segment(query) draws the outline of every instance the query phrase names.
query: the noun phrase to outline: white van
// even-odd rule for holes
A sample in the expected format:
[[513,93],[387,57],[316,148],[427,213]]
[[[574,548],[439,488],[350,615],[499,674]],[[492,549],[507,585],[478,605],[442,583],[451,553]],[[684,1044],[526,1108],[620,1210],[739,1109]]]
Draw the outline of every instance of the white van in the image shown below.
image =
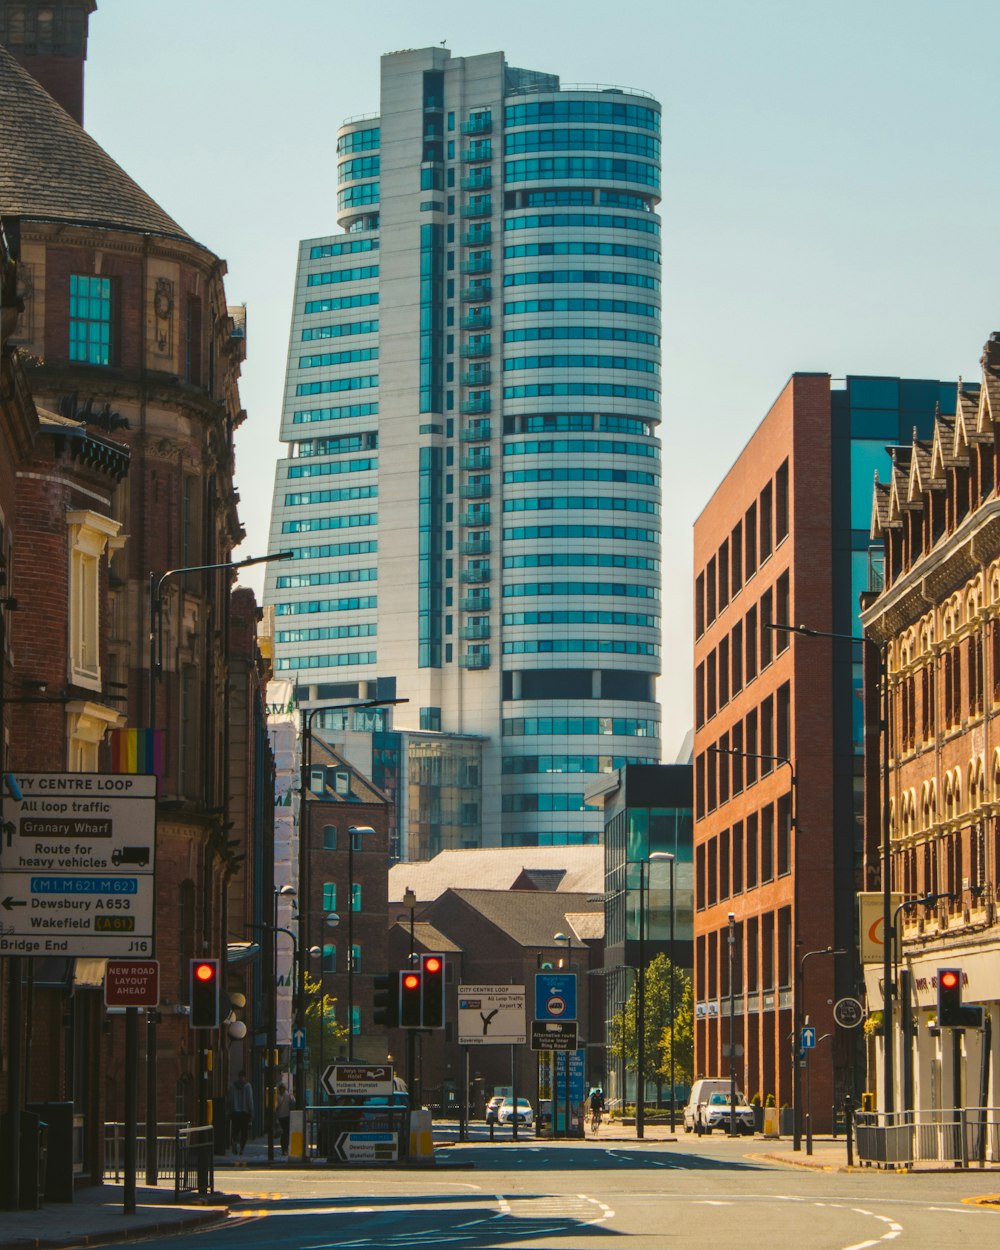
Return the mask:
[[[683,1112],[684,1132],[691,1132],[698,1128],[701,1120],[701,1131],[711,1131],[715,1120],[722,1126],[720,1115],[729,1120],[730,1080],[719,1078],[700,1078],[693,1083],[688,1100]],[[736,1118],[740,1131],[753,1133],[753,1109],[747,1104],[743,1095],[737,1089]]]

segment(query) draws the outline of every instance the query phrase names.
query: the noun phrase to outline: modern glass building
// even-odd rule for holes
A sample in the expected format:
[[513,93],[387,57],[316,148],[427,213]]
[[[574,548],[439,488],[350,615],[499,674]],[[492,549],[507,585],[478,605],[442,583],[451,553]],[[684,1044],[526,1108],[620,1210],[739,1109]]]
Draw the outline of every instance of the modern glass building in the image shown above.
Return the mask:
[[660,105],[640,91],[600,86],[563,88],[555,75],[512,68],[500,52],[461,59],[436,46],[383,57],[380,114],[346,122],[337,138],[337,222],[341,232],[300,244],[281,431],[288,453],[278,464],[269,549],[293,549],[294,561],[269,566],[266,595],[276,617],[276,668],[314,702],[366,697],[380,680],[409,701],[396,723],[483,738],[481,843],[489,846],[598,842],[602,813],[583,802],[592,775],[660,758],[659,713],[653,686],[660,667],[660,220]]

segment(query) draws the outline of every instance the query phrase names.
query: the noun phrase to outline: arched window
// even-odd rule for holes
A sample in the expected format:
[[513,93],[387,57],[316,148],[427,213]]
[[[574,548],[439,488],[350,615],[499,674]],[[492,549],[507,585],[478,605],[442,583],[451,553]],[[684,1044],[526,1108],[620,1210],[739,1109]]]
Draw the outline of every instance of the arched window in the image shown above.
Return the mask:
[[322,972],[325,974],[334,974],[337,970],[337,948],[335,944],[331,943],[325,943],[322,949]]

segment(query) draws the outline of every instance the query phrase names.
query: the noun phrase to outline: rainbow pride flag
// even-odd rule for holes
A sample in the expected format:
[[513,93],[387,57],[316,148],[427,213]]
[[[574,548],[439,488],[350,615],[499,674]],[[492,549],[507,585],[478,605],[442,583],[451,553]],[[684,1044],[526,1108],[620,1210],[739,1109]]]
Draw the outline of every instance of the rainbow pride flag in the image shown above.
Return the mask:
[[163,729],[111,729],[110,734],[112,772],[120,773],[164,775]]

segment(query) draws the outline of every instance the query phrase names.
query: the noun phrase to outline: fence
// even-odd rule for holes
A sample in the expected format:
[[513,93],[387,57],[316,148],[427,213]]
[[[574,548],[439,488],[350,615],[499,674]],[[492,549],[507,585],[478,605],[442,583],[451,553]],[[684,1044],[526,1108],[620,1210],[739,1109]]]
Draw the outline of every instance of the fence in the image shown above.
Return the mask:
[[214,1190],[214,1160],[215,1130],[213,1124],[201,1126],[178,1126],[176,1132],[176,1158],[174,1196],[176,1202],[183,1194],[196,1190],[202,1196],[211,1194]]
[[[104,1140],[104,1179],[121,1183],[124,1172],[124,1156],[125,1126],[123,1122],[106,1122]],[[178,1128],[188,1128],[190,1122],[168,1122],[157,1124],[156,1157],[158,1176],[164,1179],[174,1179],[176,1171],[176,1144]],[[137,1127],[136,1156],[136,1173],[145,1173],[147,1156],[146,1145],[146,1126],[141,1122]]]
[[891,1167],[912,1167],[917,1164],[941,1163],[961,1167],[1000,1165],[1000,1108],[959,1108],[955,1109],[920,1109],[889,1114],[880,1112],[854,1112],[854,1125],[858,1161],[868,1166]]

